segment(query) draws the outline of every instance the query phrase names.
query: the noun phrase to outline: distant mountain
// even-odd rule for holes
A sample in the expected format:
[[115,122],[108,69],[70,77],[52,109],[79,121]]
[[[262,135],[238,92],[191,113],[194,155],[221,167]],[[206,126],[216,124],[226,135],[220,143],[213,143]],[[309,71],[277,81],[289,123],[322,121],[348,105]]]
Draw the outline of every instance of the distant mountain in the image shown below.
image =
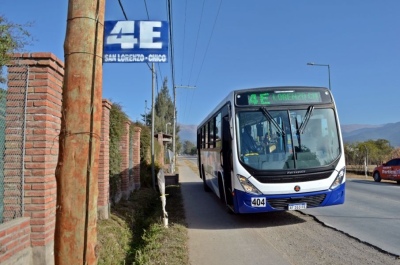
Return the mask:
[[358,124],[351,124],[349,125],[342,125],[341,128],[343,134],[346,133],[350,133],[361,129],[374,128],[378,128],[383,126],[385,125],[376,125]]
[[[345,125],[341,125],[342,134],[345,143],[361,142],[369,140],[385,139],[388,140],[393,147],[400,147],[400,122],[395,123],[391,123],[379,125],[355,124]],[[196,143],[196,133],[197,125],[188,125],[180,124],[180,129],[179,136],[182,142],[187,140],[191,142]]]
[[342,132],[343,138],[345,143],[361,142],[369,140],[385,139],[388,140],[393,147],[400,147],[400,122],[395,123],[391,123],[380,125],[342,125],[341,130],[342,128]]

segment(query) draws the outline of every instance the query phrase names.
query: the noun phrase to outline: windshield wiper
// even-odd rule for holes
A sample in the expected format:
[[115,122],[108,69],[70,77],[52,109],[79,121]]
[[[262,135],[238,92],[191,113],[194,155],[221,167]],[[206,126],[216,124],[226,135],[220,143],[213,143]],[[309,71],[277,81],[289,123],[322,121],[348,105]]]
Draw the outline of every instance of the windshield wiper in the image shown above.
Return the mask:
[[265,107],[262,107],[260,108],[269,121],[275,126],[278,132],[279,133],[283,136],[285,136],[285,134],[284,129],[283,131],[281,127],[279,127],[279,126],[268,111]]
[[300,134],[302,134],[309,120],[314,109],[314,106],[309,106],[305,115],[304,118],[303,122],[301,124],[299,129],[298,130]]

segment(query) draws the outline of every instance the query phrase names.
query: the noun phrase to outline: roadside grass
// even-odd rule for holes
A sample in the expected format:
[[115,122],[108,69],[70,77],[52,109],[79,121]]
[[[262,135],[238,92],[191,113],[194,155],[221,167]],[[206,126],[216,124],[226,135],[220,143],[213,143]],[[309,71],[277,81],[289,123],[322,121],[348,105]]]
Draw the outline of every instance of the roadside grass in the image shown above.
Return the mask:
[[112,208],[109,220],[102,220],[98,222],[98,240],[100,247],[100,254],[98,264],[135,264],[139,265],[146,264],[189,264],[187,244],[188,237],[180,185],[166,187],[167,200],[166,209],[168,215],[169,227],[165,228],[162,221],[162,213],[161,200],[158,192],[150,188],[142,188],[138,191],[134,191],[129,199],[121,202]]

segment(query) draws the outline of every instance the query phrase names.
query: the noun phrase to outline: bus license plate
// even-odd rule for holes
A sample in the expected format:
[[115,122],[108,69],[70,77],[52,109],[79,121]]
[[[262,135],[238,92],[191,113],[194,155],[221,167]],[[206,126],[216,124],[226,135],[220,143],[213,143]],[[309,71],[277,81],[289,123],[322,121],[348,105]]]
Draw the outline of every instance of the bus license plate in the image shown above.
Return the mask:
[[251,206],[254,207],[266,207],[266,198],[264,197],[252,197],[251,200]]
[[294,204],[289,204],[288,206],[288,210],[299,210],[306,209],[307,207],[307,203],[298,203]]

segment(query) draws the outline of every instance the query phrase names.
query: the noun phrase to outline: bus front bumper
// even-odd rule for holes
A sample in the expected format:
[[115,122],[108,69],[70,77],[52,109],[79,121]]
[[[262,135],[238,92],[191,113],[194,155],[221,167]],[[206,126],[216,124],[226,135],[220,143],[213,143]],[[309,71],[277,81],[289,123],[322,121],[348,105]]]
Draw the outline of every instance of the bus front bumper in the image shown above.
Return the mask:
[[297,210],[307,208],[321,207],[333,205],[343,204],[345,199],[345,182],[333,190],[326,190],[317,192],[303,193],[298,193],[279,195],[253,195],[239,190],[235,190],[234,203],[234,209],[236,213],[255,213],[290,210],[288,205],[291,205],[291,209]]

